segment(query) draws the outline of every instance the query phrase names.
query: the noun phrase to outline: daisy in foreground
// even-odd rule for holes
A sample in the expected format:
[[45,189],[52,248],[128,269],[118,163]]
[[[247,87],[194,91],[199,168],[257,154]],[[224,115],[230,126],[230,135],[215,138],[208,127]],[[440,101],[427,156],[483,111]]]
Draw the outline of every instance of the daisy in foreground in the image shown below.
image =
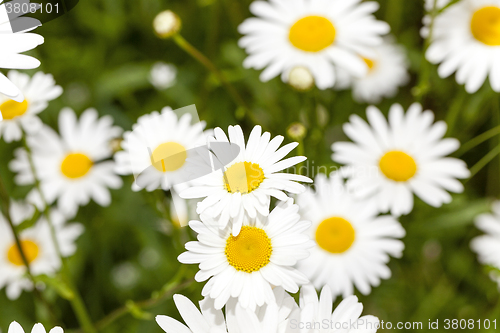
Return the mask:
[[250,56],[243,62],[246,68],[265,69],[260,76],[261,81],[268,81],[281,73],[283,81],[287,82],[289,73],[294,67],[303,66],[309,69],[313,75],[317,88],[324,89],[333,87],[336,79],[336,68],[343,68],[353,75],[364,76],[369,68],[358,55],[369,57],[374,55],[370,48],[382,43],[381,35],[388,33],[390,29],[387,23],[376,20],[372,14],[379,8],[377,2],[362,2],[358,0],[324,0],[312,1],[306,0],[286,1],[272,0],[270,1],[255,1],[250,6],[250,11],[258,18],[248,18],[239,27],[239,32],[245,35],[239,42],[240,47],[244,48]]
[[22,130],[28,135],[34,135],[42,126],[42,121],[36,116],[48,107],[48,101],[54,100],[62,94],[62,88],[56,85],[52,75],[38,72],[31,77],[29,75],[15,71],[9,71],[8,77],[23,93],[25,97],[24,101],[20,103],[6,97],[0,96],[0,110],[3,116],[3,120],[0,124],[0,134],[6,142],[17,141],[22,138]]
[[[36,68],[40,65],[40,61],[30,56],[19,54],[31,50],[44,43],[44,38],[38,34],[21,32],[13,33],[11,24],[7,14],[7,10],[4,3],[0,5],[0,11],[2,14],[3,21],[0,21],[0,44],[2,47],[0,50],[0,68],[15,69],[31,69]],[[24,96],[21,90],[3,74],[0,72],[0,93],[20,103],[24,101]],[[3,109],[0,113],[0,122],[2,118]]]
[[[108,206],[112,200],[108,188],[116,189],[122,187],[122,180],[114,171],[115,164],[112,160],[108,160],[112,155],[110,141],[121,134],[121,128],[113,126],[113,120],[109,115],[99,118],[96,109],[89,109],[83,112],[79,120],[72,109],[66,108],[59,113],[59,129],[61,136],[49,127],[45,125],[36,135],[27,137],[27,142],[32,154],[32,159],[41,189],[48,204],[52,203],[57,199],[58,207],[66,216],[71,217],[76,214],[80,205],[86,205],[91,198],[101,206]],[[10,164],[11,170],[18,173],[15,178],[17,185],[29,185],[35,183],[27,151],[19,148],[15,152],[16,158]]]
[[[9,329],[7,333],[24,333],[24,331],[20,324],[14,321],[10,324]],[[34,325],[32,330],[31,333],[46,333],[46,331],[43,325],[39,323]],[[62,328],[60,327],[53,327],[55,328],[51,329],[49,333],[62,333],[64,332]]]
[[404,49],[400,46],[394,44],[387,39],[383,44],[373,48],[374,56],[367,58],[362,58],[369,68],[365,76],[358,77],[352,76],[346,71],[339,69],[338,74],[339,74],[337,88],[341,89],[343,88],[352,87],[353,98],[358,102],[379,103],[384,97],[389,98],[396,96],[399,87],[407,83],[409,79],[407,69],[408,65]]
[[[322,289],[319,300],[315,289],[312,286],[308,285],[301,288],[300,297],[300,318],[291,318],[289,324],[292,329],[302,326],[301,333],[332,332],[354,332],[375,333],[380,326],[378,317],[370,315],[361,316],[363,309],[363,305],[359,302],[357,296],[350,296],[346,298],[333,310],[333,305],[332,294],[327,285]],[[318,322],[320,326],[323,330],[318,330]]]
[[138,191],[144,188],[149,192],[160,188],[167,191],[174,185],[182,183],[178,180],[186,178],[186,161],[190,156],[195,148],[206,144],[206,136],[211,132],[204,132],[205,122],[191,124],[192,116],[188,112],[180,117],[169,107],[164,107],[160,114],[156,111],[138,118],[137,123],[133,125],[132,130],[124,134],[124,140],[121,145],[123,149],[115,154],[116,170],[120,175],[128,175],[132,174],[137,177],[132,186],[132,190]]
[[[492,206],[493,214],[483,214],[477,217],[475,223],[477,228],[485,232],[486,234],[475,238],[472,240],[471,245],[472,250],[478,254],[478,258],[481,263],[492,266],[498,270],[500,270],[500,202],[496,201]],[[498,281],[498,277],[492,274],[496,281]]]
[[[30,266],[31,273],[36,276],[41,274],[54,275],[60,268],[62,264],[52,241],[50,226],[43,216],[33,227],[23,230],[20,234],[20,239],[23,251]],[[12,300],[17,299],[23,290],[33,290],[33,283],[25,276],[26,268],[20,252],[8,224],[3,215],[0,215],[0,288],[6,287],[7,297]],[[83,233],[83,225],[75,223],[67,225],[63,215],[55,210],[51,211],[51,220],[55,227],[58,240],[63,257],[68,257],[76,252],[75,240]],[[28,204],[12,202],[10,212],[14,225],[32,217],[34,213],[34,207]]]
[[373,200],[363,201],[356,200],[347,190],[344,185],[344,180],[339,172],[330,174],[330,180],[323,175],[318,175],[315,180],[316,193],[309,189],[304,193],[298,196],[297,202],[301,208],[302,215],[311,220],[310,236],[315,240],[315,246],[311,251],[311,255],[305,260],[300,261],[297,266],[300,271],[304,273],[318,290],[327,285],[334,296],[341,295],[345,297],[354,294],[354,286],[365,295],[371,293],[371,286],[378,286],[381,279],[387,279],[391,276],[391,272],[387,265],[390,259],[389,255],[400,258],[405,245],[399,239],[405,236],[405,231],[398,221],[391,216],[378,216],[378,210]]
[[209,297],[215,300],[214,305],[216,309],[222,308],[231,297],[237,298],[242,307],[253,309],[257,306],[276,302],[271,288],[281,286],[287,291],[294,293],[298,291],[298,286],[308,282],[307,278],[293,267],[299,260],[306,258],[309,254],[308,249],[313,245],[308,236],[303,233],[311,224],[306,221],[301,221],[298,212],[299,207],[293,204],[293,198],[278,205],[266,218],[245,219],[240,232],[236,237],[231,232],[231,226],[221,229],[202,219],[204,223],[197,221],[191,221],[189,226],[198,233],[198,241],[186,243],[187,252],[180,255],[178,259],[183,264],[199,264],[200,269],[194,278],[199,282],[210,279],[204,287],[202,293],[203,297]]
[[334,161],[348,165],[350,173],[348,185],[357,197],[372,197],[381,213],[389,211],[394,215],[408,214],[413,208],[413,193],[429,205],[438,207],[453,200],[447,191],[458,193],[463,192],[463,186],[456,178],[467,178],[470,174],[465,163],[460,159],[445,157],[449,154],[457,150],[460,144],[458,140],[450,138],[443,139],[447,127],[445,122],[439,121],[433,124],[434,114],[428,110],[423,112],[420,104],[416,103],[411,105],[406,114],[400,105],[394,103],[389,112],[389,123],[377,108],[372,106],[367,108],[368,124],[355,114],[350,117],[350,122],[343,126],[345,134],[355,142],[337,142],[332,145]]
[[500,92],[500,0],[461,0],[447,9],[435,18],[432,34],[432,42],[426,53],[426,58],[433,64],[441,63],[438,69],[439,77],[446,78],[456,71],[456,81],[460,84],[464,84],[467,92],[474,93],[482,86],[488,75],[491,86],[495,92]]
[[173,318],[161,315],[156,317],[156,321],[163,330],[168,333],[193,333],[204,332],[224,333],[228,332],[271,333],[284,333],[293,332],[290,330],[283,330],[288,324],[288,318],[291,312],[298,309],[293,298],[286,293],[283,289],[278,287],[273,290],[277,302],[272,303],[262,307],[256,312],[244,309],[233,300],[228,303],[225,310],[226,317],[220,309],[215,309],[213,299],[207,298],[199,302],[200,310],[187,298],[181,295],[174,295],[174,301],[181,316],[186,323],[187,327]]
[[291,143],[279,148],[284,139],[283,136],[276,136],[272,140],[269,132],[262,133],[262,129],[259,125],[253,128],[246,145],[241,126],[229,126],[229,139],[220,127],[214,130],[215,138],[211,138],[211,142],[229,142],[237,145],[240,149],[238,156],[230,163],[226,167],[225,171],[216,171],[194,181],[192,187],[180,192],[180,196],[186,199],[195,198],[205,198],[198,206],[197,210],[198,214],[204,214],[217,220],[221,229],[226,227],[232,218],[233,235],[238,235],[245,217],[255,218],[258,213],[264,216],[269,215],[270,201],[271,196],[283,201],[289,200],[284,191],[296,194],[304,191],[305,187],[296,181],[311,182],[309,178],[299,175],[279,172],[306,160],[304,156],[296,156],[281,160],[296,147],[299,143]]

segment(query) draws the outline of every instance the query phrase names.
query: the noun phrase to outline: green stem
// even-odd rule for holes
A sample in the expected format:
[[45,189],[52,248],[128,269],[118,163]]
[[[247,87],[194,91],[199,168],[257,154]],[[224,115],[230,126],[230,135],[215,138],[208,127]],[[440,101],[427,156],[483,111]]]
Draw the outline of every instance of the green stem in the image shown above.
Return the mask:
[[474,148],[484,142],[500,134],[500,126],[497,126],[475,137],[464,144],[462,146],[459,150],[456,155],[461,156],[470,150]]
[[[170,297],[175,293],[180,291],[184,289],[193,283],[195,279],[190,279],[182,283],[176,282],[172,283],[169,288],[166,288],[162,293],[151,298],[143,301],[137,302],[135,304],[138,308],[143,309],[149,308],[159,304],[164,301]],[[115,310],[108,315],[104,318],[96,323],[96,328],[100,331],[107,327],[117,320],[126,315],[130,312],[130,307],[124,306]]]
[[468,180],[475,176],[478,172],[490,162],[499,154],[500,154],[500,145],[491,150],[491,151],[487,154],[479,161],[472,167],[470,169],[471,175],[469,179]]
[[84,304],[83,300],[71,278],[70,271],[65,258],[63,256],[60,247],[55,228],[50,215],[50,207],[47,202],[43,192],[42,192],[39,179],[38,179],[30,148],[28,146],[24,134],[23,139],[24,146],[28,154],[28,158],[30,166],[35,182],[35,187],[39,194],[44,206],[44,214],[48,223],[51,233],[51,237],[58,255],[61,261],[62,267],[61,272],[64,280],[74,295],[69,301],[77,317],[77,318],[85,333],[96,333],[96,332],[87,309]]
[[177,45],[186,52],[199,62],[206,68],[216,76],[216,77],[225,88],[233,100],[240,108],[244,110],[246,115],[251,116],[250,110],[246,103],[237,91],[231,84],[220,70],[201,52],[197,49],[191,44],[183,37],[179,34],[175,34],[172,38]]
[[[24,265],[26,267],[26,271],[28,278],[32,281],[33,285],[36,285],[36,281],[33,275],[32,275],[29,261],[28,261],[25,253],[18,233],[15,227],[10,214],[10,198],[3,182],[1,175],[0,176],[0,200],[2,204],[0,211],[3,211],[3,214],[9,225],[14,237],[16,245]],[[35,296],[46,309],[51,321],[55,323],[57,322],[56,316],[52,308],[45,298],[42,295],[39,290],[35,287],[33,292]]]
[[421,65],[419,78],[417,86],[414,87],[412,92],[418,102],[421,102],[430,89],[430,83],[429,85],[431,66],[427,61],[425,55],[427,50],[431,43],[434,23],[435,18],[437,14],[437,0],[434,0],[432,10],[428,14],[431,18],[431,23],[430,21],[428,35],[425,40],[424,43],[421,60]]

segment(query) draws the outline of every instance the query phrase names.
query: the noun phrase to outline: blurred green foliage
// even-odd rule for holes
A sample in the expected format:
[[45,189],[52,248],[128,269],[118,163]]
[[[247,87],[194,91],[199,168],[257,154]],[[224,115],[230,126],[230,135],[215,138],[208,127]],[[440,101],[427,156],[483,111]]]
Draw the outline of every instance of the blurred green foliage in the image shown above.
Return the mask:
[[[277,78],[267,83],[259,82],[257,71],[244,69],[241,65],[246,53],[237,46],[237,26],[249,15],[249,0],[81,0],[78,6],[68,14],[37,29],[45,38],[45,44],[31,52],[43,62],[40,70],[53,74],[65,92],[40,115],[44,122],[56,128],[58,111],[67,105],[79,113],[89,107],[95,107],[101,115],[110,114],[118,125],[128,131],[139,116],[169,105],[174,109],[196,103],[199,116],[211,127],[241,124],[248,134],[255,120],[274,135],[285,135],[287,127],[295,121],[304,124],[308,131],[303,144],[304,153],[316,165],[332,166],[330,146],[334,141],[346,139],[341,127],[352,113],[364,116],[366,105],[353,102],[350,91],[339,92],[314,90],[304,93],[297,92]],[[400,219],[406,229],[404,258],[390,261],[393,278],[384,282],[368,296],[360,296],[366,313],[375,315],[386,321],[422,321],[425,328],[429,319],[500,319],[500,300],[496,285],[488,278],[487,269],[479,264],[469,247],[470,240],[479,233],[472,224],[476,214],[488,211],[491,201],[500,194],[500,159],[496,158],[466,183],[466,193],[455,196],[451,204],[435,210],[417,199],[413,213]],[[113,191],[113,204],[106,209],[92,203],[80,210],[75,220],[84,224],[87,232],[78,240],[78,253],[70,259],[72,273],[95,322],[99,322],[115,309],[126,306],[130,311],[106,327],[102,332],[161,332],[151,315],[166,314],[179,318],[172,299],[167,297],[143,312],[132,302],[150,298],[182,269],[175,257],[183,251],[179,239],[195,238],[187,228],[180,230],[173,228],[167,214],[156,208],[164,193],[132,192],[130,176],[122,189]],[[446,120],[449,126],[448,134],[464,143],[481,133],[500,124],[500,115],[495,106],[499,99],[486,84],[477,94],[469,95],[451,78],[439,79],[434,65],[430,67],[429,92],[422,100],[424,107],[433,110],[438,120]],[[379,0],[381,7],[376,15],[390,24],[397,42],[406,47],[413,79],[395,98],[383,101],[379,106],[385,114],[392,103],[400,103],[406,108],[415,101],[412,91],[422,72],[423,42],[419,35],[423,13],[423,0]],[[243,115],[213,75],[169,40],[160,40],[154,35],[151,24],[156,13],[169,8],[182,18],[182,35],[217,65],[241,94],[253,113],[252,119]],[[6,332],[9,322],[17,319],[26,329],[37,321],[53,324],[47,313],[35,304],[33,295],[25,292],[17,301],[8,301],[3,290],[0,294],[0,328]],[[164,91],[156,91],[148,81],[149,70],[155,61],[171,62],[178,68],[177,85]],[[6,144],[2,141],[0,145],[0,174],[6,181],[12,198],[22,199],[29,189],[15,186],[7,164],[18,144]],[[66,329],[76,329],[79,325],[68,303],[49,287],[43,292]],[[470,168],[500,143],[500,138],[496,137],[462,155]],[[200,300],[202,284],[194,283],[181,292],[194,300]],[[197,268],[190,264],[181,271],[185,278],[193,277]]]

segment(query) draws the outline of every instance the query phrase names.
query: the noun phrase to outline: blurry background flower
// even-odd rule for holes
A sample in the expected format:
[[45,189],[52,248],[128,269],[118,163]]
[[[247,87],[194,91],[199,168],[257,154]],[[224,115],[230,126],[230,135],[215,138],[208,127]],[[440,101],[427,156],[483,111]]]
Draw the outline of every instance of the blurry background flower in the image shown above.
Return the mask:
[[161,62],[157,62],[152,66],[150,74],[149,79],[151,83],[155,88],[159,90],[163,90],[168,88],[174,85],[176,80],[177,70],[174,65]]
[[17,141],[22,138],[23,132],[29,135],[35,134],[42,127],[42,123],[36,115],[47,108],[48,102],[60,96],[63,91],[61,87],[55,84],[54,77],[50,74],[45,74],[42,72],[38,72],[31,77],[29,75],[15,71],[9,71],[8,76],[12,83],[18,87],[25,97],[24,101],[20,103],[7,97],[0,96],[0,110],[3,116],[3,120],[0,124],[0,134],[6,142]]

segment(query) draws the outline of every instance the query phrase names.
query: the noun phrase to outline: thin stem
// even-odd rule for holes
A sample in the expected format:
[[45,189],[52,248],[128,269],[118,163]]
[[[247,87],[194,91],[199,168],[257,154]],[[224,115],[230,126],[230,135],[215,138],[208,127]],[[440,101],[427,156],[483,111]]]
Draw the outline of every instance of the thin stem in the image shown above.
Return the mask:
[[[34,286],[37,282],[32,274],[29,261],[28,261],[18,233],[15,227],[10,214],[10,198],[3,182],[1,175],[0,176],[0,200],[2,204],[1,210],[3,210],[3,214],[9,225],[14,237],[16,245],[24,265],[26,268],[26,273]],[[35,287],[33,291],[36,299],[40,301],[46,309],[51,321],[55,323],[57,320],[54,312],[52,308],[45,298],[42,295],[39,290]]]
[[424,41],[423,51],[422,52],[420,73],[418,83],[414,88],[412,92],[418,102],[421,102],[424,97],[428,92],[430,90],[430,86],[429,82],[430,78],[430,72],[431,68],[425,57],[426,52],[431,43],[433,31],[434,21],[437,14],[437,0],[434,0],[432,10],[427,14],[430,15],[431,21],[430,21],[428,34]]
[[197,49],[191,44],[183,37],[179,34],[175,34],[172,38],[177,45],[186,52],[199,62],[210,71],[215,75],[220,82],[225,88],[235,103],[244,110],[246,115],[251,116],[250,110],[246,103],[241,96],[234,87],[227,79],[221,71],[201,52]]
[[51,232],[51,237],[58,255],[61,261],[62,267],[61,271],[63,279],[71,290],[74,296],[69,300],[80,324],[86,333],[94,333],[96,332],[87,309],[73,281],[72,282],[70,271],[65,258],[62,254],[54,225],[50,215],[50,208],[44,194],[41,189],[40,180],[38,179],[30,148],[27,144],[25,135],[23,141],[25,149],[26,149],[31,170],[35,181],[35,187],[39,193],[41,199],[44,206],[44,210],[43,212],[45,216]]
[[462,146],[459,150],[456,155],[461,156],[470,150],[474,148],[484,142],[500,134],[500,126],[497,126],[475,137],[464,144]]
[[[140,301],[135,303],[136,307],[143,309],[149,308],[159,304],[164,301],[170,297],[175,293],[180,291],[184,289],[193,283],[195,279],[191,279],[180,283],[175,283],[161,293],[161,294],[146,300]],[[96,328],[100,331],[107,327],[117,320],[131,312],[130,311],[130,307],[124,306],[120,308],[115,310],[105,317],[96,323]]]
[[499,154],[500,154],[500,145],[491,150],[488,154],[487,154],[470,169],[471,175],[469,179],[468,180],[475,176],[478,172],[490,162]]

